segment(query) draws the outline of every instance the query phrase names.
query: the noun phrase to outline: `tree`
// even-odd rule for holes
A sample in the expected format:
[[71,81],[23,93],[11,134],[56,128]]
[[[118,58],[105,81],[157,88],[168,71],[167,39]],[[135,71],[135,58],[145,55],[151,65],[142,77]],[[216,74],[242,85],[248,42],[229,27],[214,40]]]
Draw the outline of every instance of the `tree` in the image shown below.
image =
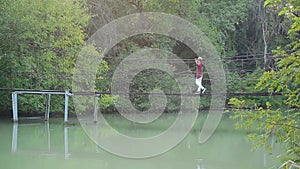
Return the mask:
[[[1,88],[41,89],[48,90],[52,89],[61,90],[70,89],[73,69],[76,59],[78,53],[85,42],[86,35],[85,31],[90,17],[87,13],[87,7],[83,0],[53,0],[49,1],[39,0],[0,0],[1,5],[0,22],[0,56],[2,56],[0,64],[0,72],[1,76],[0,83]],[[3,95],[5,101],[0,103],[2,109],[6,110],[11,107],[9,92]],[[32,99],[28,100],[31,106],[35,104],[35,108],[39,107],[36,100]]]
[[[187,20],[199,27],[211,41],[219,53],[219,54],[229,56],[235,55],[237,51],[237,46],[235,40],[237,26],[243,23],[246,19],[252,2],[247,0],[219,0],[215,1],[195,0],[88,0],[89,5],[91,6],[90,11],[93,17],[89,29],[89,35],[93,34],[98,29],[117,18],[129,14],[143,12],[162,12],[178,16]],[[110,67],[110,72],[107,77],[110,77],[121,59],[122,59],[135,51],[145,47],[158,48],[165,50],[171,51],[181,58],[188,59],[197,57],[186,45],[167,37],[158,35],[148,34],[142,34],[127,39],[121,42],[110,50],[106,56],[108,62]],[[111,35],[115,35],[118,30],[115,28],[110,28]],[[140,99],[140,103],[146,100],[144,99]],[[109,36],[105,40],[110,41]],[[171,82],[165,82],[167,83],[174,84]],[[195,69],[193,66],[191,69]],[[155,84],[149,84],[150,86]]]
[[229,102],[237,107],[237,113],[233,117],[234,119],[238,119],[242,121],[237,122],[237,126],[243,128],[251,128],[254,126],[255,133],[249,135],[250,139],[254,140],[257,145],[264,145],[271,149],[268,139],[272,134],[274,134],[278,142],[284,144],[286,155],[283,159],[283,166],[288,165],[299,167],[300,159],[300,126],[299,122],[300,116],[300,71],[300,41],[299,39],[300,23],[299,13],[300,15],[299,1],[291,0],[287,1],[277,0],[267,0],[264,5],[268,8],[275,8],[280,9],[279,15],[284,16],[285,20],[287,20],[291,23],[287,38],[289,39],[290,43],[283,47],[279,46],[274,52],[276,56],[276,64],[279,70],[271,70],[264,73],[260,78],[259,82],[256,89],[265,90],[269,92],[282,92],[285,97],[284,103],[288,109],[286,110],[282,108],[274,110],[269,102],[265,102],[266,108],[259,107],[254,111],[246,112],[240,111],[240,107],[244,105],[245,101],[236,99],[235,97]]

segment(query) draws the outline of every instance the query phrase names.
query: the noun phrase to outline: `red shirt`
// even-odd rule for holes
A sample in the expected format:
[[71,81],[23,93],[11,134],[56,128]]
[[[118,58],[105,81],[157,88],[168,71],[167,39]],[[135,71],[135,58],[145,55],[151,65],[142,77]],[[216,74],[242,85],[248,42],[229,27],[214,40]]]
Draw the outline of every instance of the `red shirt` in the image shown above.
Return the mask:
[[198,62],[196,65],[196,77],[197,79],[202,77],[203,73],[203,68],[204,66],[202,62]]

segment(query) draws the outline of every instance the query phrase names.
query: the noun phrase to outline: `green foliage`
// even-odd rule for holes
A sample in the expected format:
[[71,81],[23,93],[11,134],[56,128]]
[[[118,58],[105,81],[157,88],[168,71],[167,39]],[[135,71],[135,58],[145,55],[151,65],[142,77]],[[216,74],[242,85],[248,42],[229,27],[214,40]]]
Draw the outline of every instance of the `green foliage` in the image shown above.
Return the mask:
[[282,160],[286,161],[286,160],[290,159],[294,161],[299,162],[299,158],[300,146],[299,148],[300,132],[299,121],[300,113],[294,110],[284,111],[280,109],[272,110],[271,103],[266,102],[264,106],[268,108],[257,107],[251,111],[246,111],[242,108],[245,106],[246,101],[232,98],[229,103],[235,106],[235,114],[230,117],[237,120],[236,125],[237,128],[243,128],[247,129],[252,132],[248,135],[248,138],[253,141],[254,149],[262,146],[266,146],[270,152],[272,149],[272,145],[270,142],[270,137],[275,136],[278,143],[283,144],[285,155],[282,156]]
[[[108,79],[103,75],[110,70],[108,64],[105,60],[102,60],[100,65],[93,64],[100,58],[104,56],[104,52],[98,50],[92,45],[87,45],[81,48],[79,55],[81,60],[77,62],[81,69],[76,69],[75,75],[80,76],[77,78],[73,78],[77,80],[73,83],[72,90],[82,92],[84,91],[89,92],[108,92],[109,88],[107,85]],[[89,97],[85,97],[75,96],[80,99],[75,100],[77,104],[76,111],[79,112],[85,112],[89,109],[93,107],[94,103],[93,96]],[[108,107],[112,105],[116,98],[108,95],[101,95],[99,98],[99,102],[98,106],[103,109]],[[97,67],[95,70],[95,66]],[[96,74],[96,78],[94,77]]]
[[91,11],[93,15],[90,27],[90,35],[107,23],[119,17],[138,12],[163,12],[184,18],[200,28],[210,40],[220,54],[229,55],[235,55],[237,50],[236,47],[235,37],[238,32],[236,30],[237,26],[241,24],[246,20],[249,11],[254,2],[245,0],[219,0],[215,1],[193,0],[137,0],[133,1],[129,0],[90,0]]
[[[245,21],[252,2],[244,0],[241,1],[237,0],[215,1],[193,0],[184,1],[182,0],[140,0],[134,1],[124,0],[126,1],[112,0],[104,1],[100,0],[89,4],[92,6],[91,11],[94,17],[92,18],[93,24],[89,26],[92,34],[97,28],[99,28],[108,22],[121,16],[137,12],[162,12],[178,16],[187,20],[199,27],[211,41],[219,53],[219,54],[232,55],[236,53],[234,38],[232,38],[236,31],[236,25],[238,25]],[[194,54],[189,48],[170,38],[154,34],[143,34],[128,38],[121,42],[108,52],[107,59],[110,69],[105,77],[109,82],[103,81],[102,86],[108,89],[110,85],[109,81],[115,69],[123,58],[124,58],[136,51],[146,47],[157,48],[174,52],[177,55],[182,58],[195,58]],[[140,90],[140,92],[146,92],[155,88],[162,89],[168,93],[174,92],[174,80],[165,75],[159,74],[155,74],[152,82],[149,81],[144,83],[144,79],[138,76],[132,84],[132,90]],[[147,96],[140,96],[134,95],[132,100],[139,110],[146,109],[149,105]],[[177,102],[176,99],[168,98],[169,102],[168,102],[170,110],[175,110]],[[208,97],[201,99],[201,107],[208,107],[210,102]],[[150,76],[144,71],[141,75],[143,77]],[[142,87],[137,85],[143,83]],[[157,80],[159,79],[164,79],[161,81]],[[224,10],[219,10],[221,8]]]
[[[227,56],[246,51],[240,48],[243,39],[249,32],[240,32],[244,25],[253,25],[249,18],[253,12],[256,1],[238,0],[218,0],[214,1],[196,0],[134,0],[89,0],[86,5],[84,0],[55,0],[51,1],[35,0],[0,0],[1,4],[0,25],[0,55],[1,59],[0,66],[0,86],[4,88],[56,89],[61,90],[70,89],[74,66],[77,55],[84,44],[84,40],[88,37],[85,31],[90,35],[107,23],[121,16],[138,12],[144,12],[148,11],[169,13],[186,19],[200,28],[214,45],[220,54]],[[99,68],[96,80],[87,82],[96,84],[96,91],[109,91],[111,76],[113,72],[123,58],[136,51],[146,47],[158,48],[164,50],[172,51],[182,58],[193,58],[194,54],[190,49],[168,37],[152,34],[142,34],[127,39],[121,42],[108,52],[108,58]],[[231,72],[227,77],[232,78],[241,78],[242,80],[231,81],[228,85],[229,91],[253,92],[257,80],[250,80],[258,77],[263,70],[257,70],[250,74],[239,75]],[[156,74],[154,82],[148,82],[146,86],[137,86],[139,77],[132,84],[133,90],[138,88],[144,91],[157,88],[167,91],[175,91],[174,80],[166,75]],[[249,104],[259,102],[258,106],[267,101],[276,106],[281,106],[280,99],[266,98],[251,98]],[[3,96],[4,102],[0,103],[0,107],[11,108],[10,94],[6,92]],[[36,105],[37,100],[44,102],[42,98],[28,98],[28,104],[35,105],[34,109],[42,108],[44,104]],[[137,97],[133,99],[138,105],[149,106],[146,97]],[[109,107],[114,99],[103,96],[103,107]],[[290,36],[296,36],[298,28],[294,23],[290,32]],[[294,9],[285,8],[286,12],[281,14],[292,13],[296,10],[296,2],[292,1]],[[176,109],[177,100],[169,98],[171,109]],[[61,111],[60,101],[55,101],[54,111]],[[257,63],[252,63],[247,64],[247,69],[254,70]],[[202,106],[209,105],[209,99],[204,98],[201,102]],[[237,62],[230,63],[230,68],[240,68]],[[92,47],[85,52],[92,54],[97,50]],[[299,21],[292,15],[287,16],[295,23]],[[254,27],[253,31],[258,34],[260,28]],[[159,83],[159,79],[164,79],[164,84]],[[92,20],[87,29],[88,22],[91,18]],[[298,105],[292,98],[293,105]],[[86,12],[91,12],[92,18]],[[86,70],[90,69],[87,64]],[[295,90],[294,95],[298,97]]]
[[[141,93],[148,93],[155,90],[161,90],[165,92],[166,93],[177,93],[181,92],[176,82],[171,76],[164,72],[157,70],[151,69],[140,72],[131,83],[130,90],[137,94],[132,94],[130,98],[133,104],[137,109],[142,110],[146,110],[150,108],[150,103],[148,100],[148,95],[141,95]],[[180,97],[176,96],[167,96],[167,100],[166,111],[174,111],[179,110],[180,102]]]
[[[300,25],[299,21],[300,17],[296,14],[300,12],[299,1],[290,0],[286,3],[280,4],[284,6],[278,15],[285,15],[286,19],[292,21],[292,23],[288,33],[289,33],[288,38],[292,41],[286,45],[285,49],[279,47],[273,51],[277,57],[276,60],[277,66],[279,70],[273,70],[269,72],[265,72],[260,79],[260,83],[257,84],[258,88],[263,89],[267,89],[271,92],[275,91],[276,92],[282,92],[287,98],[285,104],[289,105],[292,109],[293,108],[299,109],[300,107],[300,63],[300,50],[299,52],[300,44],[299,35]],[[265,4],[266,5],[274,6],[278,5],[283,1],[272,1],[268,0]]]
[[263,75],[260,79],[260,81],[257,85],[259,89],[268,89],[269,92],[283,92],[284,94],[287,98],[285,103],[291,107],[300,108],[300,73],[299,69],[300,63],[299,51],[297,55],[297,53],[293,53],[289,55],[287,54],[283,51],[279,49],[275,51],[276,53],[284,57],[277,59],[277,60],[279,71],[275,71],[273,70],[269,72],[265,72]]
[[[287,111],[281,108],[275,109],[277,110],[272,109],[273,104],[269,102],[265,102],[266,108],[256,107],[255,111],[246,112],[236,108],[236,113],[232,117],[237,120],[238,118],[237,127],[242,128],[254,128],[254,133],[248,136],[254,141],[257,146],[265,145],[269,148],[271,148],[268,142],[268,138],[273,134],[275,135],[277,141],[285,146],[284,148],[286,155],[281,160],[288,161],[293,161],[299,164],[300,160],[300,129],[299,125],[300,113],[299,111],[300,107],[300,103],[299,98],[300,92],[299,88],[300,84],[300,71],[299,34],[299,29],[300,25],[299,18],[296,14],[300,12],[299,1],[291,0],[287,2],[283,2],[280,0],[267,0],[265,5],[275,8],[283,6],[279,15],[285,15],[286,18],[292,22],[288,37],[291,41],[285,48],[279,47],[273,52],[277,55],[276,64],[278,70],[273,70],[266,72],[261,76],[257,85],[257,88],[261,90],[266,90],[270,92],[282,92],[286,97],[284,104],[290,107]],[[231,99],[230,104],[234,105],[238,108],[248,101],[241,101],[237,99]]]
[[[86,37],[85,29],[90,18],[87,12],[86,4],[80,0],[53,0],[49,1],[37,0],[0,0],[1,4],[0,24],[0,56],[2,56],[0,64],[0,75],[1,73],[0,86],[3,88],[10,88],[54,90],[62,90],[71,88],[71,79],[73,73],[73,69],[77,55],[83,44]],[[4,109],[10,108],[10,93],[5,93],[4,97],[7,98],[0,105]],[[29,97],[26,104],[35,105],[34,109],[38,110],[36,96]],[[56,104],[52,107],[52,111],[61,110],[61,106]],[[21,110],[25,111],[29,109],[24,109],[20,106]]]
[[[265,90],[258,90],[257,85],[261,83],[259,79],[263,74],[264,73],[262,69],[258,68],[254,71],[243,75],[237,73],[233,73],[227,72],[227,91],[230,93],[238,92],[243,93],[256,93],[261,91],[262,92],[268,92]],[[287,107],[283,104],[284,96],[273,96],[269,95],[271,96],[239,96],[238,98],[241,100],[247,100],[247,102],[243,103],[243,108],[248,109],[252,109],[256,107],[265,107],[264,103],[269,102],[275,107],[280,107],[285,108]]]

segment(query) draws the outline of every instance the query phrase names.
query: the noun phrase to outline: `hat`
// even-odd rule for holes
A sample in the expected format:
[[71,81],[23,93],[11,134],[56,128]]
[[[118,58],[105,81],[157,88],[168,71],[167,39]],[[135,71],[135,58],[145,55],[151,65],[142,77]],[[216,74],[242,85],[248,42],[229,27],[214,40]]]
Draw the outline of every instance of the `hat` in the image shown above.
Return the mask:
[[202,57],[199,56],[197,59],[197,60],[201,60],[202,62]]

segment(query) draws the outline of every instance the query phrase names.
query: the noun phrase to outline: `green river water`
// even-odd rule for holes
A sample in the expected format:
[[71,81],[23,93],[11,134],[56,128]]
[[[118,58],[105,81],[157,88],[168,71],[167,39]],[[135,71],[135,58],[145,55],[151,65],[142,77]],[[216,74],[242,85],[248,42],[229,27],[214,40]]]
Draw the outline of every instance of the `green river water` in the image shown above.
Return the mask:
[[[50,118],[50,123],[36,120],[23,120],[14,125],[9,119],[0,119],[0,169],[261,169],[272,168],[278,164],[278,158],[279,152],[275,152],[271,155],[265,152],[264,148],[262,148],[251,152],[251,145],[246,138],[246,131],[236,130],[234,126],[234,121],[224,116],[219,126],[212,137],[207,142],[203,144],[198,143],[199,132],[205,119],[205,115],[199,115],[194,127],[185,138],[185,139],[172,149],[160,155],[149,158],[139,159],[133,159],[118,156],[104,150],[93,142],[84,131],[79,123],[68,125],[63,125],[63,119],[59,118]],[[130,123],[114,115],[105,115],[106,119],[115,129],[127,135],[138,137],[144,137],[158,134],[174,121],[174,115],[166,114],[156,124],[145,126]],[[105,135],[110,133],[99,133],[103,135],[101,139],[105,139]]]

